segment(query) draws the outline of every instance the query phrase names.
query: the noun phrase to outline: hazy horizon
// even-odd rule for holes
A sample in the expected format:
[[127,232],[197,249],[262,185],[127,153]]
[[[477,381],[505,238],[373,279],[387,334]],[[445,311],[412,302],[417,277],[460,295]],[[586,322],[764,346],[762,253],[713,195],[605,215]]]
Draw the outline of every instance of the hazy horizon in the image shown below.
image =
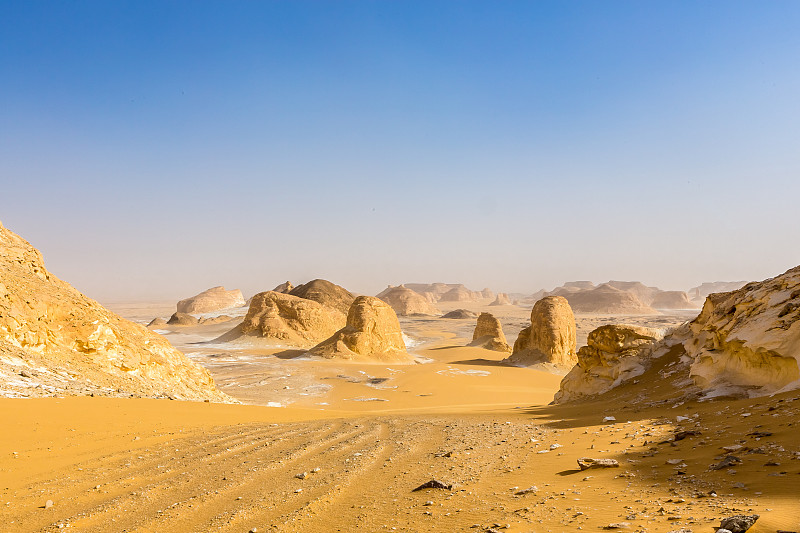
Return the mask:
[[3,3],[0,21],[0,94],[4,107],[0,130],[0,221],[42,251],[49,270],[97,300],[173,300],[220,284],[252,294],[288,280],[297,283],[323,277],[359,293],[375,294],[389,284],[442,281],[498,291],[530,293],[575,280],[634,280],[665,289],[686,290],[705,281],[762,280],[800,264],[797,199],[800,195],[800,70],[799,4],[795,2],[650,2],[420,2],[106,3],[89,1],[66,4],[43,2]]

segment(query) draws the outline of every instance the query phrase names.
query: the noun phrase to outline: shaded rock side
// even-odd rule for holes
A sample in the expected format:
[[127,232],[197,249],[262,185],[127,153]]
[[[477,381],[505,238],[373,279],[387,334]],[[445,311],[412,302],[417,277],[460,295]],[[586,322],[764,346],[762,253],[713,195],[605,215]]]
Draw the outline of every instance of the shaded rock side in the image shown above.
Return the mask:
[[800,267],[796,267],[781,275],[761,282],[750,283],[733,292],[712,294],[708,297],[698,317],[690,324],[691,336],[683,344],[688,356],[694,359],[689,373],[697,386],[704,390],[727,386],[749,388],[751,394],[765,394],[780,390],[800,387],[800,373],[798,365],[800,358]]
[[193,326],[198,324],[199,319],[187,313],[177,312],[171,316],[167,322],[167,324],[175,326]]
[[576,361],[576,321],[569,303],[566,298],[559,296],[548,296],[535,303],[531,313],[531,325],[521,331],[514,345],[512,355],[505,361],[509,364],[523,366],[541,363],[548,363],[563,368],[572,367]]
[[628,379],[641,375],[645,371],[651,351],[654,342],[660,340],[663,336],[659,331],[649,328],[626,325],[606,325],[593,330],[588,337],[587,345],[580,348],[577,353],[577,363],[563,379],[554,399],[556,403],[566,402],[608,391]]
[[233,341],[243,336],[267,339],[281,345],[304,348],[313,346],[330,336],[345,324],[347,318],[335,309],[327,307],[313,300],[271,291],[266,291],[253,296],[249,309],[242,323],[216,340],[220,342]]
[[477,324],[473,334],[473,339],[469,346],[479,346],[491,350],[510,353],[512,350],[507,341],[502,329],[502,326],[499,320],[491,314],[485,312],[480,314],[477,320]]
[[124,391],[126,395],[232,402],[233,400],[217,389],[208,371],[190,360],[161,336],[140,325],[125,320],[101,306],[46,270],[40,253],[26,241],[0,224],[0,341],[13,350],[15,363],[21,368],[32,367],[45,369],[50,376],[71,376],[62,390],[58,384],[51,393],[82,394],[93,392]]
[[381,293],[380,299],[389,304],[398,316],[420,315],[439,315],[440,311],[425,297],[401,285],[397,287],[393,287]]
[[498,293],[494,301],[488,305],[492,306],[496,306],[511,305],[511,301],[507,293]]
[[290,295],[314,301],[323,305],[335,309],[346,317],[356,296],[340,286],[326,280],[316,279],[298,286],[292,289],[289,293]]
[[189,298],[182,300],[177,303],[177,312],[181,313],[194,314],[210,312],[225,309],[244,306],[246,303],[240,290],[236,289],[232,290],[227,290],[221,286],[217,286],[209,289]]
[[387,303],[376,297],[360,296],[355,299],[348,313],[346,326],[310,350],[311,354],[327,358],[357,359],[375,361],[398,362],[412,362],[414,357],[407,353],[400,325],[394,310]]

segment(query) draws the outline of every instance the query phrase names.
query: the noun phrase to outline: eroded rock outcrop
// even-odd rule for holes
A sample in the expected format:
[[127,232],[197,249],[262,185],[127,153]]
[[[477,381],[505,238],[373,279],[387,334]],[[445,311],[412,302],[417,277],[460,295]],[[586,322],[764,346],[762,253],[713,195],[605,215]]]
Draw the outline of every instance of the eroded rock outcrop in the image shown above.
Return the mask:
[[171,397],[190,400],[234,401],[217,389],[208,371],[188,359],[165,339],[142,326],[123,319],[48,272],[38,251],[22,238],[0,225],[0,344],[8,358],[2,364],[13,364],[16,369],[37,368],[36,374],[48,376],[48,388],[39,387],[35,378],[16,379],[14,386],[0,376],[0,393],[33,396],[60,394],[91,394],[149,397]]
[[444,302],[456,302],[475,301],[480,299],[480,293],[476,293],[468,289],[462,285],[455,286],[440,296],[439,301]]
[[687,293],[680,291],[660,291],[654,295],[654,296],[650,306],[655,309],[695,309],[699,306],[689,300]]
[[486,299],[494,299],[495,295],[493,291],[487,287],[483,289],[480,293],[481,298]]
[[484,312],[478,317],[476,327],[473,334],[473,339],[469,346],[479,346],[490,350],[504,352],[511,352],[512,350],[507,341],[502,329],[502,326],[499,320],[491,314]]
[[291,282],[287,281],[275,287],[272,291],[275,292],[287,294],[291,292],[294,288],[294,286]]
[[511,305],[511,301],[507,293],[497,293],[495,300],[488,305],[495,306]]
[[356,296],[340,286],[326,280],[320,279],[316,279],[298,286],[292,289],[289,293],[290,295],[318,302],[323,305],[339,311],[342,315],[347,316],[350,308]]
[[635,314],[653,314],[658,313],[653,308],[645,304],[633,293],[612,286],[607,283],[590,290],[582,290],[564,294],[570,305],[574,311],[584,313]]
[[265,339],[279,345],[303,348],[313,346],[325,339],[345,325],[346,317],[335,309],[327,307],[313,300],[271,291],[266,291],[253,296],[247,314],[242,323],[216,341],[223,342],[234,341],[244,337]]
[[192,326],[197,325],[199,321],[198,318],[191,315],[187,313],[175,312],[170,318],[167,322],[168,325],[177,326]]
[[690,325],[691,337],[683,343],[687,353],[692,358],[691,377],[702,390],[730,386],[750,389],[753,394],[769,393],[785,388],[800,387],[800,372],[798,365],[800,361],[800,267],[795,267],[782,275],[762,282],[749,283],[737,291],[709,295],[698,317]]
[[654,342],[659,340],[664,336],[659,331],[649,328],[627,325],[606,325],[593,330],[588,337],[587,345],[580,348],[577,353],[577,363],[561,382],[560,389],[556,394],[554,399],[556,403],[572,401],[587,396],[603,393],[615,387],[626,380],[641,375],[646,369]]
[[236,289],[232,290],[227,290],[221,286],[217,286],[209,289],[189,298],[182,300],[177,303],[177,312],[191,314],[195,314],[211,312],[230,308],[241,307],[245,305],[245,300],[240,290]]
[[569,303],[563,296],[548,296],[535,303],[531,313],[531,325],[521,331],[514,345],[512,355],[505,361],[510,364],[521,366],[543,363],[551,364],[561,368],[569,368],[576,363],[576,321]]
[[327,358],[358,359],[368,361],[407,362],[413,361],[412,356],[407,352],[399,322],[394,311],[387,303],[376,297],[358,296],[348,312],[346,325],[330,337],[310,350],[311,354]]
[[379,298],[390,305],[398,316],[421,315],[437,315],[441,313],[427,298],[401,285],[402,286],[393,287],[382,292]]
[[465,309],[456,309],[445,314],[440,318],[453,319],[470,319],[478,317],[479,315],[478,313]]

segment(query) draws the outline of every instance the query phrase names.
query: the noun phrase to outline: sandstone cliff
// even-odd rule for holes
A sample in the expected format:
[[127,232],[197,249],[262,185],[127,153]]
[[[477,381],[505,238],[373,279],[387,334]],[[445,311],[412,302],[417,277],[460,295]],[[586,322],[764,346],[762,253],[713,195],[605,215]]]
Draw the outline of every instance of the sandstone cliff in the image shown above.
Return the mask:
[[0,365],[0,390],[17,395],[90,394],[153,397],[169,397],[192,400],[233,401],[217,389],[208,371],[191,361],[162,337],[139,325],[123,319],[82,294],[47,271],[40,253],[22,238],[0,225],[0,341],[2,352],[8,355]]
[[353,303],[348,313],[346,326],[310,350],[311,354],[329,358],[356,359],[367,361],[398,362],[413,362],[413,357],[407,353],[398,319],[392,308],[388,304],[376,297],[359,296]]
[[490,350],[504,352],[511,352],[512,350],[507,341],[502,329],[502,326],[499,320],[491,314],[484,312],[478,317],[476,327],[473,334],[473,341],[468,345],[482,347]]
[[182,300],[177,303],[177,313],[195,314],[211,312],[230,308],[245,306],[245,301],[240,290],[236,289],[232,290],[226,290],[221,286],[217,286],[209,289],[189,298]]
[[563,296],[549,296],[537,301],[531,312],[531,325],[521,331],[514,345],[512,355],[505,361],[513,365],[524,366],[541,363],[551,364],[561,368],[569,368],[576,363],[576,321],[569,303]]

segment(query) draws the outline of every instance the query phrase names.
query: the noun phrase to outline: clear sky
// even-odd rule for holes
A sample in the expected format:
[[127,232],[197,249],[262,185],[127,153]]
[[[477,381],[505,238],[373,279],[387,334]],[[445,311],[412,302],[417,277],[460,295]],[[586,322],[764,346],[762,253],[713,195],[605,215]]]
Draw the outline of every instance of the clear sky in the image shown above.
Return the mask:
[[97,299],[177,298],[220,284],[254,293],[289,279],[296,283],[320,276],[366,294],[403,281],[462,282],[474,288],[529,292],[574,280],[639,280],[668,289],[687,289],[703,281],[765,279],[800,263],[800,2],[401,1],[324,2],[0,1],[0,221],[40,248],[51,271]]

